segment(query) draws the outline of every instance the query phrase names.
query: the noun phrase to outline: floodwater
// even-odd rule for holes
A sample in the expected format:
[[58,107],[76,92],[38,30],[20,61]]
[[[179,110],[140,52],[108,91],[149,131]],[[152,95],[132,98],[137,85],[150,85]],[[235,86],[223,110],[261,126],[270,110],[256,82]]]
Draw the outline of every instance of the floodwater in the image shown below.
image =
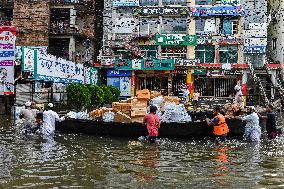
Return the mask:
[[118,138],[98,137],[82,135],[58,133],[53,139],[47,140],[39,138],[26,138],[21,135],[3,120],[0,131],[0,188],[284,188],[284,138],[279,138],[273,141],[263,140],[258,146],[237,140],[232,140],[222,146],[218,146],[206,139],[198,141],[182,141],[162,139],[160,146],[147,144],[139,145],[128,145],[129,139]]

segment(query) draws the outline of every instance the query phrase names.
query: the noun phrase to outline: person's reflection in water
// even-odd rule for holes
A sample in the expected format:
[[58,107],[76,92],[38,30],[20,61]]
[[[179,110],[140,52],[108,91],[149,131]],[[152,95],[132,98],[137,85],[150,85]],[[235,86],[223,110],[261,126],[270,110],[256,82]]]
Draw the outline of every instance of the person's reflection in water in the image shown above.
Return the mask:
[[226,184],[226,182],[224,178],[225,177],[228,175],[229,171],[228,165],[229,161],[229,157],[227,153],[230,148],[226,146],[220,145],[216,148],[216,152],[215,157],[216,159],[214,163],[215,163],[216,167],[214,167],[214,169],[213,176],[216,177],[220,177],[220,178],[216,180],[219,184],[224,185]]
[[54,159],[56,148],[56,143],[54,139],[52,138],[54,137],[44,137],[44,141],[43,141],[41,146],[42,158],[43,161],[49,161]]
[[150,171],[144,172],[146,171],[140,172],[136,172],[135,174],[138,178],[140,181],[149,182],[153,181],[155,180],[157,176],[155,173],[155,170],[158,166],[159,168],[160,152],[159,147],[156,145],[152,145],[150,146],[146,146],[148,147],[142,150],[142,154],[138,155],[141,157],[138,157],[138,163],[146,168],[150,168]]

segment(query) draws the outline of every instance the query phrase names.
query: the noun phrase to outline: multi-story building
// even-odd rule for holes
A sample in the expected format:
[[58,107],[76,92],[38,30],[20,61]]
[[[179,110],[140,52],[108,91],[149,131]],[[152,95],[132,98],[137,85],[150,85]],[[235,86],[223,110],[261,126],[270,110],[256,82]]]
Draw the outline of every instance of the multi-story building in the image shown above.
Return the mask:
[[[244,7],[242,2],[238,0],[224,0],[220,1],[210,0],[143,0],[137,1],[124,0],[118,1],[108,2],[109,7],[108,12],[107,23],[114,23],[112,27],[108,27],[108,33],[105,32],[103,56],[105,51],[108,55],[103,57],[103,64],[109,64],[114,63],[114,70],[128,70],[127,77],[131,80],[132,92],[136,89],[140,89],[147,88],[151,90],[158,90],[165,94],[178,94],[178,91],[186,85],[193,93],[193,90],[200,92],[202,96],[229,97],[233,92],[234,86],[244,78],[242,69],[246,69],[243,52],[243,40],[242,31],[245,12]],[[120,80],[110,73],[109,84],[119,85]]]
[[21,0],[2,0],[0,8],[0,25],[13,25],[17,27],[17,46],[41,46],[48,47],[49,53],[78,63],[85,63],[88,65],[93,65],[98,54],[98,50],[101,46],[102,34],[101,22],[102,16],[103,2],[91,0],[46,0],[29,2]]

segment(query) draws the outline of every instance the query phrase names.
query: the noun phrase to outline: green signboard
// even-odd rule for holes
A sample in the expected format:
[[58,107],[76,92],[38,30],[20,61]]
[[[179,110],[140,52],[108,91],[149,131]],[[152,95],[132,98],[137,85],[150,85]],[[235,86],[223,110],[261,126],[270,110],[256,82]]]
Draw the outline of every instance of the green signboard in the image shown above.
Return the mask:
[[118,60],[118,59],[114,61],[114,68],[117,70],[174,70],[175,66],[175,60],[173,59],[154,59],[142,60],[144,59],[139,60],[135,59],[136,60]]
[[156,34],[156,45],[169,46],[196,46],[197,44],[197,37],[196,35],[178,34]]

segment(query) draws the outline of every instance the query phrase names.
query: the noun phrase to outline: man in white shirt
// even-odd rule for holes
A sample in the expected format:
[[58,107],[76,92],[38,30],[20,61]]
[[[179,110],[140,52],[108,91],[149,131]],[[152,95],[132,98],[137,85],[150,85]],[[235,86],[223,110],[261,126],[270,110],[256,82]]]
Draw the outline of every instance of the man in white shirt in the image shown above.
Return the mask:
[[35,117],[32,112],[31,109],[31,102],[29,101],[25,103],[25,109],[20,112],[20,117],[21,119],[24,118],[24,124],[25,130],[24,130],[26,134],[29,133],[30,133],[30,129],[33,127],[35,119]]
[[64,121],[66,116],[60,118],[58,114],[52,110],[54,106],[52,103],[49,103],[46,111],[43,112],[43,119],[42,130],[42,134],[45,136],[49,136],[54,134],[55,128],[55,122],[58,121],[60,121],[58,122]]

